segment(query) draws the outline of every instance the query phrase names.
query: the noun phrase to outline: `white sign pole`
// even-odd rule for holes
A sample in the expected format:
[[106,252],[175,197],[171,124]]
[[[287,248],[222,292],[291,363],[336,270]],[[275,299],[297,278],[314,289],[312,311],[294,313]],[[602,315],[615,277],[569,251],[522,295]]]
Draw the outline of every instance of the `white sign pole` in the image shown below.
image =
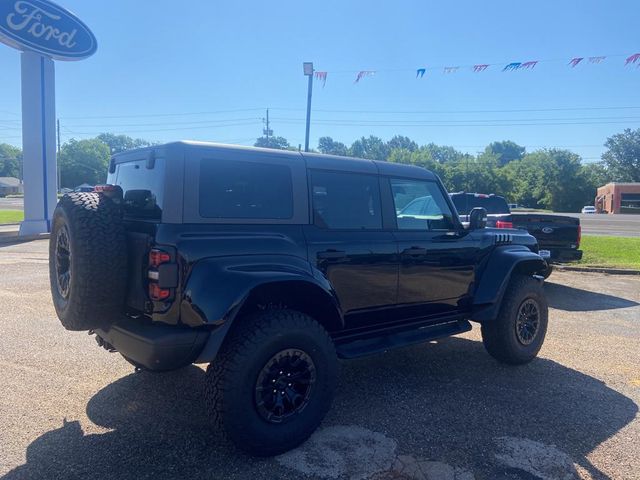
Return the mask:
[[20,235],[30,235],[50,232],[51,220],[57,201],[55,109],[55,77],[53,60],[34,52],[25,51],[21,53],[23,165],[24,193],[24,211],[25,217],[20,227]]

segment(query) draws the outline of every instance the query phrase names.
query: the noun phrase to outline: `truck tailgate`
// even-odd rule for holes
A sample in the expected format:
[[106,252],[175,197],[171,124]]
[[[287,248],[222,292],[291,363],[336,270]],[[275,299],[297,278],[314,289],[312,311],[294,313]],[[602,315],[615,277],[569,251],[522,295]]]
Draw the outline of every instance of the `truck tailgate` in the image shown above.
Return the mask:
[[536,238],[541,249],[557,247],[570,248],[576,248],[579,242],[579,233],[580,219],[567,216],[539,214],[523,214],[511,213],[512,221],[515,228],[520,228],[525,229]]

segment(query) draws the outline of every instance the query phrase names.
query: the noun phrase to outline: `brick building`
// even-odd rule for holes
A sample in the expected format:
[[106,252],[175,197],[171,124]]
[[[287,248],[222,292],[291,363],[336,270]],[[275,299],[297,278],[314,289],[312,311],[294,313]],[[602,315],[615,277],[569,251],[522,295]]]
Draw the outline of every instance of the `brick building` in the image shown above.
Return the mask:
[[613,182],[598,188],[595,200],[595,207],[599,213],[607,213],[611,214],[626,213],[631,213],[640,214],[640,183],[619,183]]

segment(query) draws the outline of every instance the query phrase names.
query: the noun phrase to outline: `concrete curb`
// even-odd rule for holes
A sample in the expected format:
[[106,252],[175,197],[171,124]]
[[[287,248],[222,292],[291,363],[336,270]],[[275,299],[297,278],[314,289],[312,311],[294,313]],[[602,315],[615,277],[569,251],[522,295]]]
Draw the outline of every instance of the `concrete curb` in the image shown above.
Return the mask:
[[567,266],[554,265],[554,268],[560,271],[574,271],[578,272],[601,273],[621,275],[640,275],[640,270],[626,269],[615,268],[597,267],[589,267]]
[[29,242],[35,240],[49,239],[50,235],[49,233],[45,233],[41,234],[20,236],[12,233],[7,235],[0,234],[0,245]]

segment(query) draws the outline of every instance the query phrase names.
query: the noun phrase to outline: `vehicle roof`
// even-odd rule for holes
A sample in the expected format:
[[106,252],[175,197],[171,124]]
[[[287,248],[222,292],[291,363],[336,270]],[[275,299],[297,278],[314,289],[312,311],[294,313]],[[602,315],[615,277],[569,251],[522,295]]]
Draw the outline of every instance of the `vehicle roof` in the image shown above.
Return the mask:
[[483,198],[489,198],[487,197],[505,199],[503,196],[494,194],[489,194],[470,192],[453,192],[449,193],[450,196],[463,195],[475,196],[479,196]]
[[192,141],[177,141],[164,144],[130,150],[114,154],[113,158],[117,164],[128,160],[124,157],[134,156],[139,158],[141,154],[174,146],[181,146],[207,150],[213,152],[224,152],[236,156],[245,154],[249,155],[258,154],[262,157],[277,157],[281,159],[289,159],[293,162],[298,162],[302,157],[305,161],[308,168],[312,168],[396,176],[432,180],[436,178],[435,174],[421,167],[373,160],[316,153],[273,149],[208,142]]

